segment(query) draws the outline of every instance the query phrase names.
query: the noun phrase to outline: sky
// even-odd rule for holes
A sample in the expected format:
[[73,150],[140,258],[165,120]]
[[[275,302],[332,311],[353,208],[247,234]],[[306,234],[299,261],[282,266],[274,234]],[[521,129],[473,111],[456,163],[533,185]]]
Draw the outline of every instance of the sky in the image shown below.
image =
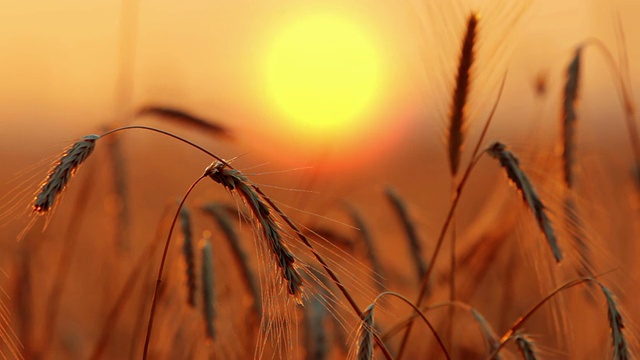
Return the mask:
[[[504,70],[510,70],[501,108],[508,114],[535,113],[532,83],[538,74],[546,74],[552,98],[556,98],[561,88],[562,74],[576,44],[592,36],[602,39],[616,55],[615,16],[620,13],[627,39],[640,38],[640,27],[633,17],[640,12],[638,1],[534,1],[518,16],[513,14],[520,8],[497,1],[470,1],[450,10],[439,2],[367,1],[227,1],[63,0],[57,1],[35,0],[5,3],[0,18],[0,114],[2,153],[11,153],[11,144],[29,139],[48,148],[81,136],[117,119],[130,118],[140,106],[153,105],[176,107],[224,124],[237,133],[241,151],[254,151],[277,159],[330,157],[348,163],[355,160],[372,166],[376,158],[424,140],[433,144],[442,140],[451,81],[466,11],[476,8],[486,12],[478,46],[480,55],[497,53],[499,59],[479,64],[470,117],[481,118],[493,99]],[[585,107],[594,113],[610,111],[618,105],[614,87],[602,57],[594,47],[585,63]],[[306,38],[331,46],[344,41],[343,47],[322,49],[310,57],[324,61],[308,65],[295,46],[304,46]],[[631,75],[640,72],[640,49],[628,40]],[[306,66],[332,69],[329,76],[304,77]],[[290,97],[307,91],[335,107],[324,106],[322,101]],[[335,122],[315,128],[309,124],[323,117],[332,117]],[[43,149],[34,146],[22,151],[41,154]],[[525,120],[519,115],[520,120],[498,126],[518,126]],[[554,99],[547,102],[548,111],[553,114]]]

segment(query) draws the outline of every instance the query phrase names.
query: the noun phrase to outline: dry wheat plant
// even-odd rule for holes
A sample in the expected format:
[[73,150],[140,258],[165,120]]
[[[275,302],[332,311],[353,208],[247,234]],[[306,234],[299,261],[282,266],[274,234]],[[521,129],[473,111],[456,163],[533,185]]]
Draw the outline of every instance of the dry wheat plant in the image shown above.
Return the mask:
[[[591,56],[604,56],[623,109],[609,124],[627,128],[631,154],[619,155],[627,168],[640,169],[640,142],[626,55],[613,56],[607,44],[590,37],[567,52],[571,56],[563,62],[559,104],[552,115],[558,130],[523,144],[491,136],[492,123],[505,117],[500,110],[509,76],[500,51],[492,60],[486,55],[496,51],[485,35],[492,27],[510,28],[518,20],[519,12],[497,25],[480,10],[465,9],[455,33],[455,61],[449,61],[450,74],[436,74],[447,90],[447,102],[441,105],[448,174],[433,174],[450,182],[451,197],[441,210],[442,220],[426,230],[425,207],[414,193],[432,185],[429,178],[409,190],[390,184],[368,192],[369,203],[347,196],[327,194],[324,208],[291,207],[241,164],[252,157],[224,158],[216,153],[216,143],[242,137],[226,126],[183,110],[162,106],[146,106],[127,121],[111,124],[70,144],[55,160],[31,199],[27,224],[13,246],[0,309],[0,334],[3,358],[30,359],[87,358],[214,359],[501,359],[633,359],[636,343],[633,320],[640,315],[630,280],[637,258],[629,244],[637,237],[638,208],[632,200],[639,198],[637,180],[627,171],[613,180],[597,165],[608,162],[602,153],[583,157],[581,94],[584,62]],[[165,128],[210,135],[214,139],[202,145]],[[541,77],[531,95],[542,98],[552,91]],[[481,98],[487,115],[472,121]],[[494,84],[486,95],[476,91],[482,81]],[[415,11],[439,14],[436,4]],[[157,142],[136,143],[145,135]],[[197,162],[199,167],[175,165]],[[168,150],[147,149],[156,145]]]

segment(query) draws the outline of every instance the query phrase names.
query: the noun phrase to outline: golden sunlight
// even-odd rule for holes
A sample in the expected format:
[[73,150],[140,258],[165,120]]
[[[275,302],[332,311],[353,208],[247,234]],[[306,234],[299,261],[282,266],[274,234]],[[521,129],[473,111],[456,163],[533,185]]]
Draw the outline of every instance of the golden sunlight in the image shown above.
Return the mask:
[[284,28],[274,41],[267,56],[267,90],[276,109],[278,117],[282,120],[279,125],[286,133],[309,142],[312,147],[328,140],[335,141],[345,141],[354,138],[354,133],[362,129],[371,105],[380,91],[381,83],[381,60],[373,41],[366,32],[350,19],[328,14],[316,14],[298,19]]

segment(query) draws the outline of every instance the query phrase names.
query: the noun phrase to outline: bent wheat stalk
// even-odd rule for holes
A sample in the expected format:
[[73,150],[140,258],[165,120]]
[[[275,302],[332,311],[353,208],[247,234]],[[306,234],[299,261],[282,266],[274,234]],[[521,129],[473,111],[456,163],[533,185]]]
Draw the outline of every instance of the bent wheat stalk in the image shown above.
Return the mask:
[[447,360],[450,360],[450,356],[441,338],[435,329],[422,310],[404,296],[398,293],[390,291],[386,291],[381,293],[377,295],[370,307],[371,308],[383,297],[387,296],[394,297],[400,300],[412,308],[415,312],[413,316],[409,319],[411,320],[416,317],[420,317],[428,327],[438,344],[444,355]]
[[[242,185],[241,187],[242,191],[255,192],[264,202],[268,207],[267,209],[262,205],[254,204],[256,210],[262,212],[262,216],[268,215],[269,208],[275,211],[278,215],[285,223],[298,237],[309,250],[344,296],[355,313],[362,318],[362,312],[353,298],[344,286],[335,273],[329,266],[322,256],[317,252],[307,237],[283,211],[258,187],[254,184],[251,184],[238,170],[233,168],[226,162],[222,160],[212,163],[208,168],[214,177],[218,177],[220,181],[225,187]],[[379,336],[375,335],[374,338],[386,359],[392,359],[391,355]],[[252,195],[252,201],[257,199]],[[216,172],[222,172],[222,174],[216,174]],[[273,226],[272,229],[280,229]]]
[[[92,135],[85,138],[77,144],[81,151],[74,147],[69,151],[64,153],[62,159],[71,158],[60,162],[60,170],[56,167],[45,181],[45,185],[56,182],[52,180],[66,179],[62,186],[43,186],[41,193],[53,193],[53,200],[60,193],[79,164],[86,159],[93,149],[93,143],[100,138],[120,131],[136,129],[151,131],[168,136],[191,146],[215,159],[213,168],[221,168],[237,171],[226,161],[205,148],[184,138],[163,130],[148,126],[130,125],[109,130],[100,136]],[[263,191],[253,184],[244,184],[253,189],[258,196],[265,202],[255,207],[264,216],[268,215],[268,209],[265,204],[275,211],[278,215],[299,238],[312,253],[313,255],[343,294],[356,314],[361,317],[362,313],[356,302],[326,262],[316,251],[309,240],[292,221]],[[189,188],[182,199],[173,218],[167,238],[157,276],[147,329],[143,353],[143,359],[147,358],[155,311],[165,263],[172,235],[180,210],[189,194],[201,180],[209,175],[203,173]],[[377,334],[375,340],[386,358],[392,359],[391,355]],[[37,198],[38,207],[34,206],[34,210],[46,212],[51,206],[45,208]],[[78,144],[84,141],[88,144]],[[49,205],[53,202],[44,202]],[[275,230],[275,226],[270,229]],[[284,259],[288,261],[286,255]]]
[[568,282],[554,290],[542,299],[523,315],[518,318],[501,338],[497,348],[490,354],[489,359],[494,358],[510,339],[514,338],[519,330],[529,318],[535,314],[544,304],[561,292],[581,284],[588,283],[594,283],[600,287],[607,303],[609,324],[611,331],[614,355],[614,359],[619,360],[625,360],[630,359],[630,355],[628,345],[623,331],[625,326],[616,301],[611,291],[600,282],[593,277],[583,277]]
[[159,295],[160,286],[162,282],[162,276],[171,240],[171,237],[181,210],[189,195],[199,182],[207,176],[203,174],[192,183],[179,203],[178,208],[172,220],[165,244],[156,280],[149,317],[142,358],[147,360],[149,346],[153,327],[155,311]]

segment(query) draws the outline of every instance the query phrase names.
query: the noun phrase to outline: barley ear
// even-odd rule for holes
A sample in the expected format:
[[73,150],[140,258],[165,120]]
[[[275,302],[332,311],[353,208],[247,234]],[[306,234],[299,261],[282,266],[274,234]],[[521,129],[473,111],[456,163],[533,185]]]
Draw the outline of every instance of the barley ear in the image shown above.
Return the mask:
[[56,199],[64,190],[73,176],[83,161],[84,162],[93,151],[95,146],[95,141],[100,137],[97,135],[88,135],[75,143],[64,151],[55,165],[48,174],[44,182],[42,183],[33,203],[33,212],[40,215],[48,213],[55,205]]

